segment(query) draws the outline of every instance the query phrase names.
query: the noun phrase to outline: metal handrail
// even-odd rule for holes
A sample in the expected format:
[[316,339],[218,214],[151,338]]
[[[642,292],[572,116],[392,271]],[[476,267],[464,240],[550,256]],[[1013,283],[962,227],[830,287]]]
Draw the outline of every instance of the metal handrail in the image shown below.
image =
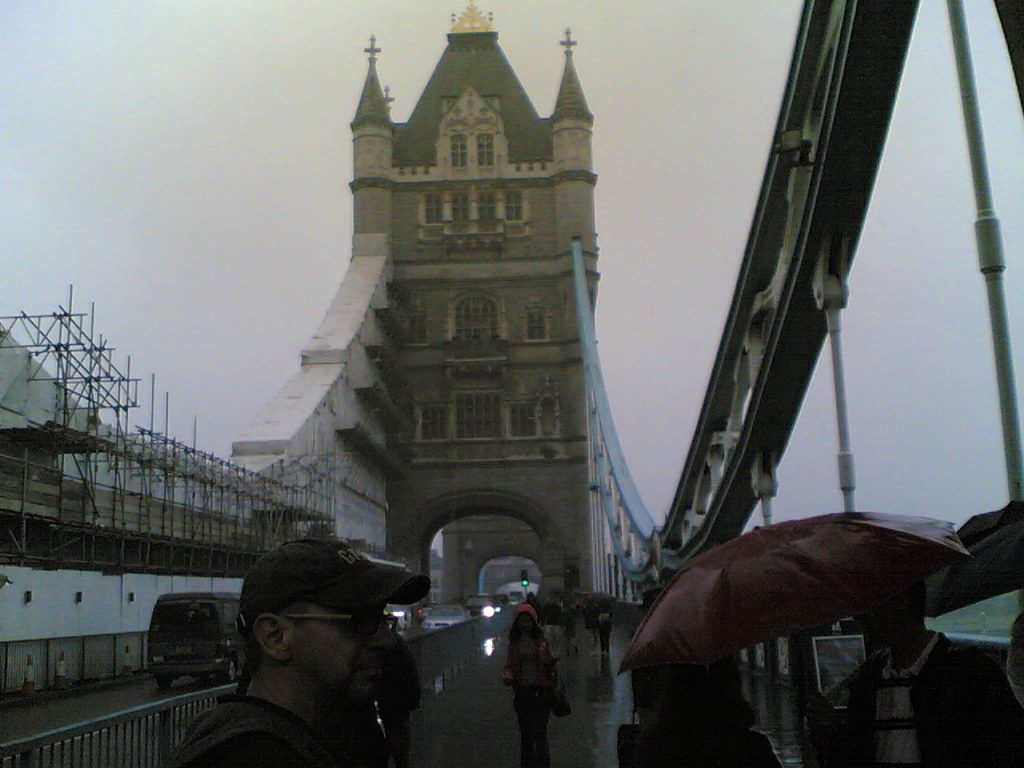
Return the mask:
[[[232,683],[125,709],[96,719],[74,723],[0,745],[0,768],[88,765],[92,768],[110,768],[130,765],[134,768],[157,768],[183,736],[188,725],[195,716],[215,705],[217,698],[235,692],[237,686]],[[489,619],[481,617],[443,630],[416,635],[407,641],[417,661],[422,685],[430,690],[438,677],[448,677],[452,670],[462,665],[483,646],[484,641],[508,630],[512,621],[511,610]]]

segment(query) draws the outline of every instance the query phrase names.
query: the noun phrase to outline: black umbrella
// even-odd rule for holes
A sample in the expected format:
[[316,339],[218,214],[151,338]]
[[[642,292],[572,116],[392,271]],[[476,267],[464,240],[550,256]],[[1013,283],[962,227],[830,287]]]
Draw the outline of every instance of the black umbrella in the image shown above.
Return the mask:
[[939,616],[965,606],[1015,590],[1024,588],[1024,502],[1011,502],[1002,509],[977,515],[970,519],[956,532],[973,556],[969,559],[956,563],[930,577],[927,581],[928,589],[928,616]]

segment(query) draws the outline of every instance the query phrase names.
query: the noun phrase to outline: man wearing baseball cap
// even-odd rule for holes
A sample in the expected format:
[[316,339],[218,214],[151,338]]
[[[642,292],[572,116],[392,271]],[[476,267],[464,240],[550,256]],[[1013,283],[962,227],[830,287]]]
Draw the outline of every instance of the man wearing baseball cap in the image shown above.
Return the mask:
[[246,670],[251,679],[244,695],[223,697],[215,708],[196,719],[164,768],[222,768],[282,765],[315,768],[338,768],[319,731],[339,696],[354,702],[370,700],[375,696],[384,656],[395,642],[384,612],[386,603],[407,604],[420,600],[429,591],[429,579],[424,575],[372,562],[340,540],[304,540],[288,542],[260,558],[247,573],[243,584],[238,625],[246,641]]

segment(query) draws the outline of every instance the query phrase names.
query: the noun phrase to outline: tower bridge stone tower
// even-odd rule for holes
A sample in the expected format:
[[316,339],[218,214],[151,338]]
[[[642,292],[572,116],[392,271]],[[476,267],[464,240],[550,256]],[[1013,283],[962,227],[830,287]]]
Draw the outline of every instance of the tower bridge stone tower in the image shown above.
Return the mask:
[[[454,25],[447,46],[406,123],[395,123],[377,71],[378,46],[371,37],[368,70],[353,122],[354,247],[348,272],[320,327],[302,353],[301,367],[233,447],[233,460],[259,472],[315,472],[337,499],[334,534],[362,539],[426,570],[432,537],[446,524],[475,515],[514,517],[531,528],[532,536],[506,536],[507,554],[530,557],[542,570],[545,588],[560,588],[566,573],[583,574],[584,586],[592,571],[587,426],[570,254],[571,238],[582,238],[593,294],[597,280],[590,114],[575,69],[567,30],[562,78],[553,114],[540,118],[498,44],[498,35],[472,4]],[[450,573],[468,573],[461,564],[445,564]],[[447,587],[472,592],[470,584]]]
[[575,69],[567,30],[564,70],[554,112],[548,119],[539,116],[499,46],[497,33],[470,8],[448,36],[448,44],[406,124],[393,123],[377,76],[374,52],[353,127],[355,162],[355,232],[385,234],[392,244],[392,289],[402,307],[403,333],[395,347],[397,367],[403,374],[407,428],[398,435],[399,451],[411,459],[408,473],[388,483],[388,548],[417,562],[424,559],[432,536],[446,523],[472,515],[499,513],[529,524],[540,540],[540,564],[546,587],[560,588],[566,568],[590,574],[586,418],[569,249],[572,236],[581,236],[593,272],[596,260],[590,114]]

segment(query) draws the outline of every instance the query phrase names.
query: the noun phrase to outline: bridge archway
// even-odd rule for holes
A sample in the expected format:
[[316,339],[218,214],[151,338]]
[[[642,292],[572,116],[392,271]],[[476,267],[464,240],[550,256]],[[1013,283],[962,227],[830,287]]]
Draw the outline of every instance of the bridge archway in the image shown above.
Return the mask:
[[481,592],[492,594],[514,590],[523,591],[520,576],[523,569],[527,572],[530,585],[528,589],[535,590],[541,579],[540,569],[535,560],[524,555],[505,555],[487,561],[482,564],[477,572],[478,583]]
[[[456,599],[475,592],[478,574],[483,565],[494,558],[511,555],[525,557],[536,563],[542,574],[542,584],[545,589],[562,589],[565,569],[577,559],[570,554],[574,549],[554,521],[552,513],[535,500],[516,494],[490,490],[477,490],[443,495],[429,501],[419,509],[404,518],[405,525],[389,525],[389,549],[403,556],[410,565],[425,570],[429,561],[430,546],[436,534],[447,526],[457,530],[467,527],[463,521],[483,518],[505,522],[509,535],[498,537],[477,535],[472,547],[456,547],[457,551],[450,551],[447,541],[443,555],[445,575],[442,586],[442,600]],[[500,531],[501,525],[490,526]]]

